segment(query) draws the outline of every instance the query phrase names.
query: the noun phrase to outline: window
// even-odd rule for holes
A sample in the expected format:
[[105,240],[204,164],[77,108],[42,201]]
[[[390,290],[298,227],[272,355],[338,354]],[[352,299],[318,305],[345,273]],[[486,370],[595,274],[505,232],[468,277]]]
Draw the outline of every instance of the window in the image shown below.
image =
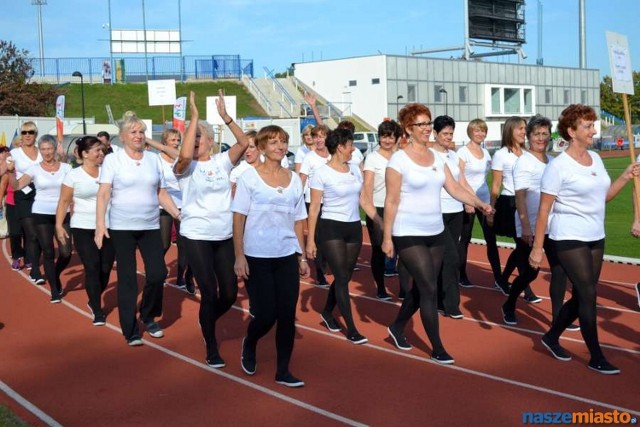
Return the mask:
[[417,99],[416,92],[416,86],[413,84],[408,84],[407,87],[407,102],[411,103],[416,102],[416,97]]
[[373,78],[371,82],[373,86],[374,85],[380,84],[380,79],[378,78]]
[[488,116],[535,115],[535,89],[531,86],[509,86],[485,85],[485,109],[487,117]]
[[565,104],[569,104],[570,102],[570,91],[567,89],[565,89],[563,93],[563,103]]
[[434,88],[434,101],[438,103],[441,102],[443,102],[443,98],[441,90],[443,89],[443,86],[441,85],[435,85]]
[[585,90],[581,90],[581,104],[587,104],[587,91]]
[[357,86],[357,81],[355,80],[350,80],[349,82],[349,86],[351,87],[353,86]]
[[459,89],[459,102],[462,103],[466,103],[467,101],[467,86],[460,86]]
[[551,89],[545,89],[545,103],[547,104],[551,104],[552,102],[552,93]]

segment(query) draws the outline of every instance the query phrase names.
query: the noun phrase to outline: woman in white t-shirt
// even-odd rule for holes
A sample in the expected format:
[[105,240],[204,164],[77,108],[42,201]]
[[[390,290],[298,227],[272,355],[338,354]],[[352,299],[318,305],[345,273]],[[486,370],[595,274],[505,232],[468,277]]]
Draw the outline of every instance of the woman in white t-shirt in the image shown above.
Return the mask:
[[[106,315],[103,309],[101,298],[103,293],[108,285],[115,257],[115,251],[110,238],[104,238],[102,248],[98,249],[94,240],[96,224],[96,205],[99,182],[100,168],[105,157],[106,148],[98,138],[91,136],[85,136],[76,141],[77,152],[83,163],[78,167],[68,172],[62,183],[59,200],[56,212],[56,234],[58,241],[64,244],[70,241],[70,235],[73,235],[73,244],[84,268],[84,285],[88,298],[88,305],[94,316],[93,325],[100,326],[106,324]],[[69,224],[64,222],[71,203],[73,203],[73,211],[70,222],[71,234],[68,230]]]
[[[138,295],[136,249],[140,250],[145,270],[145,281],[140,308],[140,319],[151,337],[160,338],[165,335],[155,318],[162,316],[162,305],[164,282],[167,275],[159,223],[159,204],[177,219],[180,213],[167,191],[161,164],[158,155],[145,150],[145,123],[133,113],[127,113],[120,124],[120,137],[124,148],[106,156],[100,171],[99,186],[96,203],[96,223],[95,240],[98,250],[102,248],[104,237],[111,238],[116,254],[118,280],[117,285],[119,318],[123,335],[129,346],[138,346],[143,344],[136,315]],[[109,206],[109,226],[107,229],[107,206]]]
[[241,361],[242,369],[249,375],[255,374],[257,365],[256,358],[258,341],[276,324],[276,341],[277,363],[275,382],[290,387],[301,387],[305,383],[289,373],[289,365],[295,341],[295,315],[299,292],[300,276],[307,277],[310,271],[306,258],[301,252],[304,245],[304,228],[307,216],[302,185],[298,175],[281,166],[281,159],[287,154],[288,134],[280,127],[272,125],[260,129],[254,141],[265,158],[263,162],[244,172],[238,179],[236,192],[231,208],[233,212],[233,234],[235,253],[235,274],[244,279],[254,317],[250,319],[246,336],[243,340]]
[[[309,213],[310,201],[310,182],[313,178],[317,170],[327,163],[332,158],[325,144],[327,135],[330,130],[327,126],[320,124],[312,129],[311,134],[315,144],[315,149],[304,157],[299,174],[305,190],[305,199],[307,210]],[[317,253],[314,262],[316,273],[316,286],[328,289],[329,285],[324,274],[324,270],[326,262],[323,254],[321,248],[317,248]],[[322,210],[322,200],[320,207]]]
[[231,183],[232,198],[234,197],[238,178],[247,170],[256,167],[261,161],[261,155],[256,144],[257,131],[253,130],[245,132],[245,134],[249,139],[249,143],[239,164],[232,169],[229,176],[229,179]]
[[539,268],[542,260],[545,229],[549,220],[549,238],[561,265],[573,285],[572,297],[563,306],[548,332],[542,338],[542,344],[559,360],[567,361],[572,358],[559,343],[560,334],[578,318],[581,332],[591,356],[588,368],[603,374],[618,374],[620,370],[607,361],[600,346],[597,333],[596,290],[603,261],[605,237],[605,204],[616,196],[628,181],[640,174],[640,163],[631,164],[613,184],[601,159],[595,152],[589,150],[596,132],[595,123],[598,117],[592,107],[574,103],[562,111],[558,124],[558,132],[569,144],[568,148],[554,159],[547,167],[542,178],[540,203],[533,246],[529,259],[531,267]]
[[363,184],[359,202],[366,214],[366,224],[371,244],[371,257],[370,261],[372,274],[377,288],[377,299],[387,301],[392,297],[387,293],[384,282],[385,256],[381,248],[384,207],[384,202],[386,194],[385,179],[386,166],[391,156],[397,147],[398,140],[402,135],[402,130],[396,121],[389,120],[381,123],[378,127],[378,133],[379,145],[378,149],[367,155],[364,163]]
[[[30,280],[37,284],[43,284],[45,281],[41,274],[40,265],[40,261],[42,250],[38,242],[36,235],[34,219],[31,210],[35,195],[35,186],[31,184],[19,191],[14,191],[14,197],[17,217],[24,232],[25,255],[24,266],[27,270],[31,270],[29,276]],[[21,141],[20,146],[11,150],[10,157],[15,166],[16,178],[20,178],[25,171],[32,166],[38,164],[43,160],[36,144],[36,139],[38,135],[38,130],[35,123],[30,120],[22,124],[20,132],[21,136]]]
[[215,329],[217,320],[228,311],[236,300],[238,289],[234,266],[235,260],[232,233],[231,190],[229,174],[234,165],[238,163],[249,143],[249,139],[226,111],[222,89],[216,101],[218,113],[232,132],[237,142],[227,152],[211,154],[215,146],[212,126],[199,119],[194,92],[190,94],[191,121],[187,129],[177,162],[174,167],[174,171],[179,181],[183,197],[181,233],[185,238],[185,246],[190,267],[192,269],[201,294],[199,314],[199,322],[206,346],[206,363],[213,368],[222,368],[227,365],[219,353]]
[[437,309],[437,277],[442,264],[445,242],[445,233],[440,204],[441,191],[443,187],[457,200],[474,206],[490,213],[491,207],[484,203],[454,180],[446,164],[429,147],[429,138],[433,127],[430,110],[422,104],[408,104],[399,113],[400,123],[409,140],[407,147],[395,153],[388,163],[386,173],[386,192],[382,249],[389,258],[397,251],[401,261],[414,279],[414,285],[403,301],[396,320],[389,328],[389,332],[397,347],[403,350],[411,350],[404,334],[404,327],[418,307],[423,325],[432,344],[432,359],[438,363],[451,364],[455,361],[446,351],[440,339]]
[[[529,149],[522,154],[515,163],[513,174],[517,213],[515,218],[516,230],[516,255],[519,274],[511,286],[508,299],[502,306],[503,320],[507,325],[517,325],[517,320],[515,314],[516,303],[519,296],[538,276],[538,269],[534,269],[529,265],[528,260],[535,231],[540,197],[540,185],[543,173],[552,158],[546,152],[549,143],[552,125],[548,118],[537,115],[531,118],[527,125],[527,137],[529,144]],[[545,235],[544,244],[545,252],[551,268],[551,279],[549,289],[549,293],[552,305],[552,319],[555,320],[563,303],[566,284],[566,275],[559,264],[549,240]]]
[[311,202],[309,210],[309,227],[306,249],[307,257],[316,258],[318,246],[327,260],[334,276],[321,317],[328,329],[334,333],[341,330],[332,313],[337,304],[347,326],[347,339],[354,344],[364,344],[368,340],[359,333],[353,320],[348,288],[362,243],[362,227],[359,212],[359,201],[362,184],[362,176],[358,168],[349,164],[353,149],[353,133],[346,129],[337,129],[327,134],[326,143],[331,159],[327,164],[319,168],[313,176],[310,183],[311,193]]
[[315,141],[312,135],[313,125],[307,125],[302,129],[301,136],[301,142],[303,143],[296,152],[294,161],[295,167],[295,173],[300,174],[301,167],[304,159],[306,155],[314,150],[315,146]]
[[[487,222],[492,225],[496,234],[516,239],[515,218],[516,213],[515,194],[513,183],[513,168],[517,160],[524,151],[526,136],[526,122],[523,118],[515,116],[507,119],[503,127],[501,148],[494,153],[491,166],[492,170],[491,205],[496,209],[495,216],[487,217]],[[511,251],[500,279],[495,281],[494,286],[508,297],[509,291],[509,278],[515,269],[517,264],[515,251]],[[542,300],[536,296],[529,286],[525,289],[525,300],[531,303],[538,303]]]
[[[21,190],[33,182],[36,193],[31,210],[37,239],[43,253],[43,264],[46,277],[51,289],[51,303],[60,303],[63,291],[59,276],[69,263],[71,255],[71,243],[58,241],[58,256],[56,260],[54,243],[56,210],[60,193],[62,182],[67,173],[71,168],[68,164],[60,162],[56,157],[56,149],[57,143],[54,137],[50,135],[43,135],[39,141],[39,149],[43,160],[39,164],[30,166],[18,180],[15,174],[10,175],[10,184],[14,190]],[[68,230],[69,222],[68,215],[65,222]]]

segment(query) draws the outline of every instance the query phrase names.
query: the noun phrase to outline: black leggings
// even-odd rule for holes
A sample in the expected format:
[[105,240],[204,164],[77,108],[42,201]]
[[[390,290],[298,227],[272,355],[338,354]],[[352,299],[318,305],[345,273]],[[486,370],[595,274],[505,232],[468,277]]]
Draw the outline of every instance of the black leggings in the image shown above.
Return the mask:
[[[319,244],[316,251],[316,256],[314,260],[314,264],[316,271],[316,281],[319,282],[323,280],[325,272],[326,264],[326,260],[321,249]],[[318,228],[316,228],[316,232],[314,238],[317,243],[318,240]],[[310,203],[305,203],[307,213],[309,213]],[[322,203],[318,213],[318,217],[319,219],[322,211]]]
[[458,246],[462,227],[463,217],[463,212],[455,213],[443,213],[443,221],[445,228],[445,246],[442,266],[438,275],[438,305],[443,308],[446,313],[453,313],[459,311],[460,293],[458,285],[460,277],[459,273],[460,269],[459,263]]
[[437,310],[437,278],[442,264],[445,245],[445,231],[435,236],[411,236],[393,237],[393,242],[400,259],[414,280],[414,284],[411,291],[407,293],[392,327],[397,330],[402,331],[414,313],[420,309],[420,317],[435,354],[443,352],[444,348],[439,335],[439,326]]
[[348,336],[357,331],[353,320],[348,287],[362,244],[362,226],[360,221],[350,222],[335,221],[321,218],[318,222],[316,242],[324,254],[334,276],[334,281],[330,287],[323,313],[330,315],[337,305],[346,323]]
[[102,248],[98,249],[94,241],[95,230],[87,229],[72,228],[73,242],[77,253],[80,258],[84,268],[84,285],[89,300],[88,304],[96,317],[105,315],[101,303],[101,297],[108,284],[115,257],[115,251],[111,239],[105,237],[103,240]]
[[[366,225],[370,239],[371,245],[371,257],[370,261],[372,274],[377,287],[378,294],[385,294],[386,290],[384,281],[385,259],[385,255],[381,248],[382,240],[382,229],[372,220],[367,215],[366,220]],[[383,208],[377,206],[376,210],[379,217],[383,219]]]
[[24,235],[15,205],[6,204],[5,207],[8,230],[10,242],[11,256],[13,260],[25,257],[25,250],[23,245]]
[[[59,241],[55,233],[55,215],[39,214],[33,214],[32,217],[35,225],[36,237],[43,253],[43,263],[45,272],[45,276],[50,285],[52,297],[59,297],[62,291],[62,286],[60,280],[60,274],[69,264],[71,256],[71,240],[67,238],[64,244]],[[69,222],[69,215],[67,214],[63,224],[68,235],[70,235]],[[55,258],[54,238],[56,240],[58,248],[58,259]]]
[[26,255],[25,260],[27,263],[31,263],[32,267],[30,274],[31,278],[37,279],[42,277],[40,269],[40,258],[42,253],[42,249],[37,237],[35,220],[31,214],[30,216],[24,217],[20,219],[20,223],[24,232],[25,246]]
[[217,241],[193,240],[185,237],[185,247],[190,266],[200,290],[201,298],[199,313],[199,322],[205,342],[208,360],[218,355],[217,342],[215,332],[216,321],[229,310],[236,300],[238,291],[237,279],[234,270],[235,255],[232,239]]
[[579,317],[581,333],[591,355],[592,361],[597,362],[604,358],[599,342],[597,333],[596,288],[600,275],[604,252],[604,239],[591,242],[574,241],[551,241],[559,262],[573,286],[572,296],[561,308],[557,318],[553,323],[547,334],[552,343],[558,342],[560,334]]
[[115,251],[118,278],[117,291],[119,314],[119,318],[123,335],[127,340],[140,336],[139,327],[136,320],[138,287],[136,265],[136,249],[139,249],[144,264],[145,274],[145,281],[140,308],[140,320],[146,324],[162,315],[163,294],[164,282],[167,274],[159,229],[151,229],[149,230],[109,230]]
[[255,354],[258,340],[268,333],[276,323],[277,375],[287,374],[290,360],[294,345],[295,333],[295,315],[299,292],[298,260],[296,253],[292,255],[278,258],[258,258],[246,256],[251,275],[245,283],[254,317],[249,322],[245,344],[246,348],[251,354]]
[[187,260],[186,251],[184,247],[184,238],[180,234],[180,221],[175,219],[167,212],[163,209],[160,209],[160,215],[159,219],[160,223],[160,229],[163,247],[165,256],[171,246],[172,226],[173,224],[176,230],[177,238],[177,281],[179,282],[183,280],[186,271],[188,267],[187,264]]
[[[519,274],[513,282],[508,298],[504,306],[505,312],[512,312],[515,310],[517,299],[522,292],[537,278],[540,269],[533,269],[529,263],[529,257],[532,248],[526,242],[519,238],[516,238],[516,250]],[[544,245],[545,253],[550,266],[551,274],[549,293],[552,305],[552,319],[555,320],[563,304],[566,287],[566,275],[559,263],[553,246],[547,235],[545,236]]]
[[474,221],[476,215],[481,226],[486,244],[486,251],[488,260],[490,264],[494,279],[498,284],[507,281],[517,266],[517,261],[515,251],[512,251],[508,258],[504,271],[502,270],[501,266],[499,253],[497,245],[496,235],[492,227],[487,224],[485,215],[477,209],[475,213],[464,213],[462,231],[458,249],[460,264],[460,280],[469,279],[466,272],[468,249],[472,236]]

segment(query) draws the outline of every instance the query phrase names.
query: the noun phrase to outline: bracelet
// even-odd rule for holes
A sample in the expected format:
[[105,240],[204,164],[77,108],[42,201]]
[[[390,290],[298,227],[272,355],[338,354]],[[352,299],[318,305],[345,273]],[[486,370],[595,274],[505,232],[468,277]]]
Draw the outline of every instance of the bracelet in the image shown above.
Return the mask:
[[307,260],[306,258],[300,260],[301,264],[303,262],[305,262],[306,264]]
[[233,122],[233,118],[229,118],[231,119],[227,122],[223,122],[226,123],[224,124],[228,126],[229,124]]

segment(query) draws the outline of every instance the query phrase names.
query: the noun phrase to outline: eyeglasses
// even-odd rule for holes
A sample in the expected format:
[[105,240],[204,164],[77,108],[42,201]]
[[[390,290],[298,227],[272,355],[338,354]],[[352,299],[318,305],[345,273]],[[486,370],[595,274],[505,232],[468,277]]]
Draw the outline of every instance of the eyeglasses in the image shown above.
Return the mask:
[[21,135],[35,135],[36,133],[36,131],[34,130],[22,130],[21,133]]
[[425,129],[431,127],[433,127],[433,122],[431,121],[427,121],[429,122],[419,122],[411,124],[410,126],[416,126],[420,128],[421,129]]

